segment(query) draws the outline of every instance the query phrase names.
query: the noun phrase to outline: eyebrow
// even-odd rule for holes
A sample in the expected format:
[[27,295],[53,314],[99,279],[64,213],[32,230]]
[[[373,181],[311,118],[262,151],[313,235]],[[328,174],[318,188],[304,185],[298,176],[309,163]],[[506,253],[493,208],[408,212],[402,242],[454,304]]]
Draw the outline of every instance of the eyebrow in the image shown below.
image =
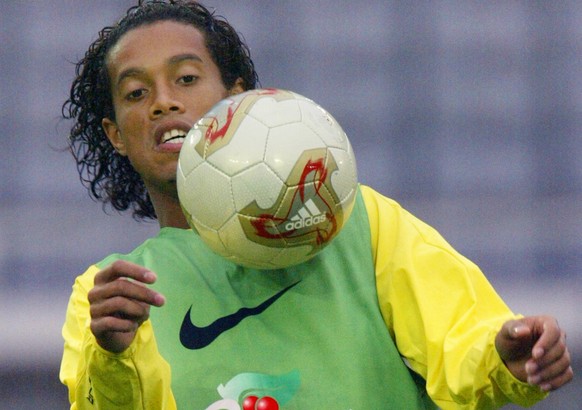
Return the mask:
[[[181,54],[171,57],[168,61],[168,65],[176,65],[184,61],[192,61],[201,63],[204,61],[198,55],[186,53],[187,54]],[[117,86],[119,86],[123,80],[127,78],[137,76],[145,72],[145,70],[138,68],[129,68],[121,72],[116,82]]]

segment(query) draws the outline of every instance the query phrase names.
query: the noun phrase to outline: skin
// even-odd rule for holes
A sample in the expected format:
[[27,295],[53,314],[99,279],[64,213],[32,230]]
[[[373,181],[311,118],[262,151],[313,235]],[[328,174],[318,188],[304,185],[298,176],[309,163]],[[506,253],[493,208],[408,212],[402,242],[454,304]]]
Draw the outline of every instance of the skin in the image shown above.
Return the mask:
[[[238,82],[230,91],[222,83],[218,67],[213,62],[205,46],[202,34],[191,26],[174,22],[159,22],[127,32],[109,54],[108,65],[115,109],[115,119],[103,118],[103,126],[111,142],[120,154],[126,155],[142,177],[148,189],[161,226],[186,228],[187,224],[179,205],[175,178],[179,149],[176,145],[159,144],[159,132],[173,128],[188,129],[217,102],[228,95],[243,91]],[[150,306],[161,307],[165,301],[164,296],[146,287],[156,281],[156,275],[145,268],[125,261],[118,261],[96,274],[94,287],[89,293],[92,331],[99,345],[108,351],[119,353],[127,349],[135,337],[138,328],[149,316]],[[554,390],[569,382],[573,376],[565,335],[554,318],[547,316],[533,316],[505,323],[497,335],[495,342],[498,353],[512,374],[521,381],[536,385],[547,391]]]
[[[105,118],[101,123],[110,141],[119,153],[126,156],[143,179],[151,198],[161,227],[188,228],[187,222],[180,208],[176,185],[176,171],[180,144],[160,144],[161,133],[176,128],[186,131],[216,103],[230,94],[242,92],[239,80],[231,90],[226,89],[221,79],[220,72],[206,48],[203,35],[194,27],[178,22],[164,21],[133,29],[125,34],[108,55],[107,66],[111,80],[115,119]],[[91,329],[101,347],[112,352],[123,352],[132,342],[138,328],[149,316],[150,306],[162,306],[165,301],[164,296],[146,287],[154,282],[157,275],[140,266],[119,260],[96,274],[94,287],[88,294],[91,317]]]
[[152,200],[161,227],[169,226],[184,228],[188,226],[179,206],[176,185],[176,166],[181,145],[160,144],[161,133],[175,127],[186,131],[217,102],[230,94],[243,91],[238,82],[232,90],[227,90],[222,82],[219,69],[213,61],[204,44],[203,35],[195,28],[182,23],[165,21],[131,30],[123,36],[108,55],[108,69],[112,84],[113,104],[115,108],[115,120],[106,118],[102,121],[105,132],[119,153],[128,157],[133,166],[143,179]]
[[508,368],[517,379],[538,386],[545,391],[555,390],[571,381],[573,377],[570,354],[566,344],[566,334],[560,328],[556,319],[550,316],[541,315],[528,317],[518,320],[509,321],[504,324],[495,339],[495,346],[500,356]]

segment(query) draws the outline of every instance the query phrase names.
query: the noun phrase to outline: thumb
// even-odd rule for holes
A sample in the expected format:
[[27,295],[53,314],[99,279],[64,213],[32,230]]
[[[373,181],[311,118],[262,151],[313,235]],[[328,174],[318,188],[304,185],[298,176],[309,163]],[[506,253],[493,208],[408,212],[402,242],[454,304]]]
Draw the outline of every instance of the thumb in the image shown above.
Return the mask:
[[518,360],[530,356],[534,341],[532,339],[532,330],[524,320],[510,320],[503,325],[496,338],[495,342],[496,348],[499,354],[504,361],[509,361]]
[[531,334],[531,329],[524,320],[513,320],[508,322],[504,326],[507,330],[508,335],[512,339],[520,339],[524,337],[529,337]]

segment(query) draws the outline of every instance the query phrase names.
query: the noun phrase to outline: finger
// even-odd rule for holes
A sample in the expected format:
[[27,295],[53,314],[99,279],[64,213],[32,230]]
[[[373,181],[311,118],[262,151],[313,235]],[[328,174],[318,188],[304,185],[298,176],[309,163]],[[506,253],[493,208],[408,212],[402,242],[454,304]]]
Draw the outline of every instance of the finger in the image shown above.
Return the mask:
[[137,322],[139,324],[143,323],[149,316],[149,306],[148,304],[124,297],[112,297],[114,298],[107,299],[90,305],[90,314],[92,319],[97,319],[102,317],[113,316],[118,318],[127,319]]
[[531,349],[534,343],[532,329],[527,323],[522,320],[510,320],[503,325],[495,340],[497,350],[504,361],[520,360],[531,356]]
[[552,391],[557,389],[570,382],[573,378],[573,370],[570,365],[566,370],[550,380],[544,381],[539,384],[540,388],[544,391]]
[[533,357],[528,363],[529,369],[527,370],[537,371],[537,369],[541,369],[550,365],[561,358],[566,354],[570,355],[567,350],[566,339],[565,333],[561,332],[560,338],[553,345],[546,348],[544,353],[540,358]]
[[528,381],[533,384],[539,384],[542,382],[550,380],[558,376],[568,369],[571,365],[569,352],[566,350],[559,358],[546,366],[540,367],[534,372],[528,374]]
[[539,337],[532,349],[532,357],[537,360],[541,359],[545,354],[551,350],[552,346],[559,342],[560,338],[564,335],[559,327],[557,322],[554,318],[548,317],[542,317],[540,322],[536,323],[538,330]]
[[159,293],[145,286],[141,283],[130,281],[123,278],[118,278],[117,280],[96,286],[89,291],[88,295],[88,299],[91,305],[102,303],[110,299],[117,297],[121,297],[134,300],[140,302],[159,307],[165,303],[165,298]]
[[514,320],[506,323],[507,328],[508,336],[513,339],[518,339],[532,336],[532,329],[527,323],[522,320]]
[[91,330],[95,337],[98,344],[104,349],[112,352],[119,353],[125,351],[132,342],[134,338],[139,325],[134,321],[113,316],[109,316],[91,321]]
[[130,319],[113,316],[106,316],[95,319],[92,319],[90,326],[92,333],[99,339],[103,335],[107,334],[120,333],[128,333],[135,332],[139,326],[135,321]]
[[94,284],[97,285],[108,283],[120,278],[127,278],[148,284],[154,283],[156,279],[156,275],[145,267],[123,260],[117,260],[110,265],[99,272],[95,277]]

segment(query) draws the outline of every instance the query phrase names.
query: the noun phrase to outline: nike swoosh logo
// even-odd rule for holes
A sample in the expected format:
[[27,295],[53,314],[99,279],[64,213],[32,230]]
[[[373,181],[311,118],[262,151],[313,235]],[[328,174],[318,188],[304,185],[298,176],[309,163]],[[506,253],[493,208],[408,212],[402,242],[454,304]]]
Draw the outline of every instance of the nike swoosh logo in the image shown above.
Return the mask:
[[192,306],[189,309],[184,317],[180,331],[180,341],[185,348],[192,350],[200,349],[206,347],[219,337],[223,333],[233,328],[246,318],[257,315],[263,312],[290,289],[297,285],[299,281],[283,289],[257,306],[252,308],[243,307],[236,312],[218,319],[211,324],[205,327],[199,327],[193,324],[190,317]]

